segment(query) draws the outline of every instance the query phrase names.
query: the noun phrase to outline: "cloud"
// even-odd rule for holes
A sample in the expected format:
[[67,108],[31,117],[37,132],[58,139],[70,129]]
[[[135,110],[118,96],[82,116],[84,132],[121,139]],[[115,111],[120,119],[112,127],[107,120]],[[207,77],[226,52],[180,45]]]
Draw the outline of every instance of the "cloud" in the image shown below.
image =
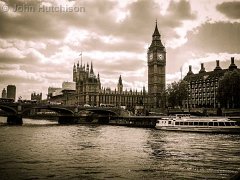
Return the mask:
[[171,17],[175,17],[175,19],[184,20],[191,20],[196,19],[196,14],[192,13],[191,10],[191,6],[189,2],[185,0],[180,0],[179,2],[171,1],[169,6],[168,9],[170,15],[168,16]]
[[[179,70],[182,65],[187,67],[187,63],[192,62],[197,59],[208,56],[207,54],[217,54],[223,52],[227,54],[239,53],[239,23],[231,21],[222,22],[218,19],[219,14],[216,9],[216,3],[211,0],[211,6],[206,8],[204,4],[197,1],[178,0],[166,1],[150,1],[146,0],[124,1],[69,1],[67,0],[55,1],[50,0],[38,1],[7,0],[6,3],[0,0],[0,6],[7,5],[11,10],[17,5],[27,5],[36,8],[42,3],[47,6],[79,6],[84,7],[86,11],[82,13],[66,13],[15,12],[11,11],[7,12],[0,11],[0,72],[1,88],[9,83],[18,85],[18,93],[29,93],[23,87],[36,91],[38,89],[46,93],[48,86],[61,86],[61,81],[71,81],[72,77],[72,69],[74,62],[80,61],[79,53],[83,51],[83,63],[87,63],[93,62],[95,74],[100,73],[102,86],[115,88],[120,74],[122,75],[124,87],[131,88],[140,88],[144,85],[147,86],[147,49],[152,40],[152,35],[155,25],[155,19],[157,18],[162,40],[167,49],[167,82],[173,81],[179,77]],[[214,21],[206,22],[207,16],[214,15]],[[198,11],[200,5],[202,9]]]
[[[167,48],[167,73],[173,73],[179,70],[182,65],[189,60],[200,59],[203,57],[208,56],[208,54],[214,54],[218,55],[218,59],[223,57],[222,53],[228,54],[228,59],[233,54],[239,54],[240,45],[239,40],[240,28],[240,24],[238,23],[223,22],[222,21],[211,23],[207,22],[195,28],[191,31],[189,31],[186,35],[187,42],[181,46],[174,48]],[[227,58],[225,55],[224,58]],[[213,59],[214,61],[217,59]]]
[[[65,21],[61,20],[63,16],[78,16],[78,13],[69,13],[66,15],[66,13],[48,12],[39,12],[39,10],[43,5],[41,1],[36,1],[32,0],[26,1],[21,1],[15,0],[17,1],[8,1],[4,5],[4,7],[8,7],[9,11],[7,12],[0,12],[0,22],[5,25],[0,27],[0,38],[15,38],[28,40],[31,39],[49,39],[47,38],[56,39],[63,38],[68,28]],[[53,4],[52,6],[57,6]]]
[[220,52],[239,53],[240,45],[239,40],[240,28],[240,24],[238,23],[221,22],[209,23],[208,22],[188,33],[187,37],[189,40],[186,44],[189,48],[190,46],[192,51],[207,52],[209,53],[214,52]]
[[240,2],[238,1],[234,1],[230,2],[224,2],[220,4],[217,5],[216,8],[218,11],[222,13],[229,18],[236,19],[240,19]]

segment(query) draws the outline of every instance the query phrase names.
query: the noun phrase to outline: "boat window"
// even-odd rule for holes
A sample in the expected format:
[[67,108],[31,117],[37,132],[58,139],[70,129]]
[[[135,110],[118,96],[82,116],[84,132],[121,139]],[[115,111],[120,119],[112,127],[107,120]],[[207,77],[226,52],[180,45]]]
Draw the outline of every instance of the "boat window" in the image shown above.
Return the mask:
[[203,126],[203,122],[199,122],[199,126]]
[[180,125],[183,125],[183,122],[180,122]]
[[188,122],[184,122],[184,125],[188,125]]
[[234,126],[236,125],[235,122],[231,122],[231,125]]
[[218,126],[218,122],[214,122],[214,126]]
[[179,122],[175,122],[175,125],[179,125]]
[[204,122],[204,126],[207,126],[208,124],[208,122]]
[[225,122],[226,127],[227,126],[231,126],[230,122]]
[[209,122],[209,126],[213,126],[213,122]]
[[219,126],[225,126],[224,123],[225,122],[219,122]]
[[171,121],[168,121],[168,124],[171,124]]
[[194,126],[198,126],[198,122],[194,122]]
[[189,126],[190,124],[192,127],[193,123],[194,122],[189,122]]

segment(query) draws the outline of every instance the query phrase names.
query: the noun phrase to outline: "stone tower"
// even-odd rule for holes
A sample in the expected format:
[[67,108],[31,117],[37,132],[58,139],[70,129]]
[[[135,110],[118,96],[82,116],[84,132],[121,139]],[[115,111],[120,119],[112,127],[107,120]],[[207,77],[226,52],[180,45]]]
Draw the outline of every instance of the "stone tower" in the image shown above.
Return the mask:
[[150,99],[150,107],[153,108],[164,108],[165,106],[165,100],[164,95],[166,83],[165,84],[165,79],[166,59],[166,50],[161,41],[161,36],[158,30],[157,24],[157,20],[156,22],[155,29],[153,34],[152,37],[152,42],[149,48],[148,49],[147,58],[148,56],[148,92]]
[[122,93],[123,91],[123,87],[121,75],[120,75],[117,87],[118,89],[118,93]]

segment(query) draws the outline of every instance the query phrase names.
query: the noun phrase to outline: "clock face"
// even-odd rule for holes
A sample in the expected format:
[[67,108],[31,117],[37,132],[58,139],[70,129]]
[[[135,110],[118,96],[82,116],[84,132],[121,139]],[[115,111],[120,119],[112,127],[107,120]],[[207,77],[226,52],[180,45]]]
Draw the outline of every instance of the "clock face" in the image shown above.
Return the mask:
[[149,60],[152,60],[153,58],[153,53],[150,53],[149,58]]
[[163,60],[164,59],[164,55],[162,53],[158,53],[158,60]]

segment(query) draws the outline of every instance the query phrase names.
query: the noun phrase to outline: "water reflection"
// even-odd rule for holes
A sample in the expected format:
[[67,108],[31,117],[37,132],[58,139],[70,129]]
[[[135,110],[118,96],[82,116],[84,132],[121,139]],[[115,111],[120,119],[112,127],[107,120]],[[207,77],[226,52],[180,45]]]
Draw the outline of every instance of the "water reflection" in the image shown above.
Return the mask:
[[36,178],[41,179],[51,178],[56,179],[104,179],[108,178],[113,179],[218,179],[227,178],[239,171],[240,163],[239,151],[240,135],[203,134],[193,133],[186,133],[166,132],[153,129],[131,128],[126,127],[94,125],[72,125],[68,126],[53,124],[57,122],[39,121],[29,119],[25,121],[23,126],[0,126],[0,174],[4,177],[11,179],[32,179]]
[[154,161],[152,162],[157,164],[156,160],[163,161],[165,166],[160,167],[160,172],[161,170],[165,173],[171,173],[171,176],[182,178],[201,178],[214,179],[217,177],[229,177],[229,173],[233,174],[237,172],[239,164],[238,162],[240,159],[237,155],[239,153],[239,148],[240,136],[236,135],[207,134],[191,133],[162,132],[157,133],[155,130],[151,134],[150,140],[148,143],[152,149],[151,158]]

